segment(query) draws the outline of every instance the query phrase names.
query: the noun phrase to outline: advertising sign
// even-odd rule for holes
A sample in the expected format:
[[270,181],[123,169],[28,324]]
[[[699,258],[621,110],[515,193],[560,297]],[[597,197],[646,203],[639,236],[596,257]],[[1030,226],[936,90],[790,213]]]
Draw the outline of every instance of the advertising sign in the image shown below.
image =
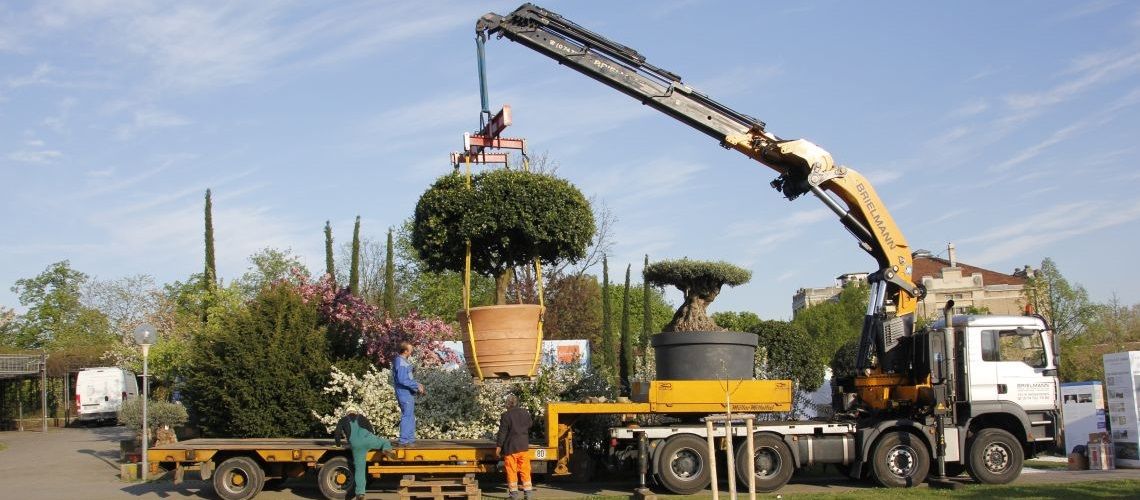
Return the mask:
[[1103,359],[1105,374],[1105,387],[1107,395],[1108,422],[1115,451],[1117,467],[1140,468],[1140,422],[1137,402],[1140,398],[1140,351],[1131,351],[1118,353],[1104,354]]

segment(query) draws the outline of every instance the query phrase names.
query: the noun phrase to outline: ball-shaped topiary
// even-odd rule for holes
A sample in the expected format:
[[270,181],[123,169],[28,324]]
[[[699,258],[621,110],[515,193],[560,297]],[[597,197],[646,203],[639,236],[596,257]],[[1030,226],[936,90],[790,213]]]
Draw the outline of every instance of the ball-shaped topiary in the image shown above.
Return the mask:
[[647,266],[644,274],[646,280],[656,285],[673,285],[684,293],[684,302],[677,310],[671,322],[662,329],[666,332],[701,331],[724,331],[707,316],[707,306],[715,299],[723,285],[735,286],[747,283],[751,278],[751,272],[747,270],[723,261],[716,262],[691,260],[684,258],[679,260],[660,261]]
[[536,257],[546,265],[562,260],[574,262],[584,257],[595,228],[593,215],[589,203],[580,191],[567,181],[548,174],[495,168],[472,176],[470,188],[464,175],[448,174],[438,179],[420,198],[413,219],[412,244],[428,268],[433,271],[463,271],[467,241],[471,242],[472,272],[495,277],[497,287],[496,302],[503,305],[510,270],[517,266],[531,264]]

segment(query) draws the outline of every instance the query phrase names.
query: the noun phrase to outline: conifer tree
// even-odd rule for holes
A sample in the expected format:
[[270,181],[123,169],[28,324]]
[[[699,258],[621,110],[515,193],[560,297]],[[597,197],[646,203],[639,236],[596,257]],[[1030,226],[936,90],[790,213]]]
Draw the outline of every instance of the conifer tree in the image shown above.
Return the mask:
[[384,283],[384,295],[383,304],[385,312],[391,317],[395,316],[396,291],[394,257],[394,246],[393,231],[390,227],[387,235]]
[[333,242],[332,231],[330,221],[326,220],[326,223],[324,231],[325,237],[326,265],[326,273],[335,281],[335,268],[333,252]]
[[621,335],[619,367],[620,379],[620,389],[625,395],[629,394],[630,381],[634,364],[634,347],[633,336],[630,325],[630,293],[631,287],[630,278],[631,266],[627,264],[623,297],[621,323]]
[[603,255],[602,309],[603,320],[602,339],[602,355],[599,360],[601,365],[606,371],[607,378],[612,376],[615,372],[614,368],[617,363],[617,359],[611,319],[611,307],[609,297],[608,257]]
[[356,216],[351,251],[351,259],[349,285],[350,292],[354,295],[359,295],[360,275],[360,216]]
[[205,225],[205,266],[203,279],[205,290],[212,292],[216,290],[217,280],[214,247],[214,237],[212,219],[212,207],[211,190],[207,189],[205,195],[205,207],[204,211]]
[[647,253],[645,257],[643,271],[643,284],[642,288],[643,294],[642,328],[640,341],[641,353],[641,363],[642,373],[648,373],[648,352],[650,348],[649,337],[651,333],[652,325],[652,321],[650,309],[650,302],[651,294],[650,285],[644,274],[649,264]]

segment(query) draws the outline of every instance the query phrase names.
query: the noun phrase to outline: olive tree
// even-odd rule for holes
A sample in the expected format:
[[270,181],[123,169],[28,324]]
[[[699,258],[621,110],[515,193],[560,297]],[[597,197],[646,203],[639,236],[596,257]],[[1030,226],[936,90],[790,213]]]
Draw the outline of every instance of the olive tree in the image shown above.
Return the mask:
[[717,296],[724,285],[736,286],[749,282],[752,272],[723,261],[701,261],[684,259],[657,262],[649,265],[644,272],[645,280],[658,286],[671,285],[676,287],[684,294],[683,302],[663,331],[668,332],[703,331],[724,331],[707,314],[707,307]]
[[579,190],[567,181],[548,174],[506,169],[494,169],[475,174],[468,185],[466,177],[457,173],[442,176],[422,195],[417,204],[413,221],[412,244],[428,269],[435,272],[464,270],[466,246],[470,241],[472,272],[496,279],[496,304],[505,304],[512,268],[532,263],[535,258],[549,265],[561,260],[575,262],[584,257],[594,231],[594,219],[589,203]]

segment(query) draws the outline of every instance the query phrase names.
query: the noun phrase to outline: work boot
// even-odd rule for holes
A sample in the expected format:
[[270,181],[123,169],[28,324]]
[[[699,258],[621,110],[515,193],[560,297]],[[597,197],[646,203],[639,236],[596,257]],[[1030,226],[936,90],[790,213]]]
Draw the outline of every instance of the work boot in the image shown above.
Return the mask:
[[525,495],[525,500],[536,500],[537,496],[536,494],[536,490],[532,488],[524,491]]
[[521,491],[516,490],[514,491],[510,491],[508,495],[509,500],[523,500],[523,495]]

